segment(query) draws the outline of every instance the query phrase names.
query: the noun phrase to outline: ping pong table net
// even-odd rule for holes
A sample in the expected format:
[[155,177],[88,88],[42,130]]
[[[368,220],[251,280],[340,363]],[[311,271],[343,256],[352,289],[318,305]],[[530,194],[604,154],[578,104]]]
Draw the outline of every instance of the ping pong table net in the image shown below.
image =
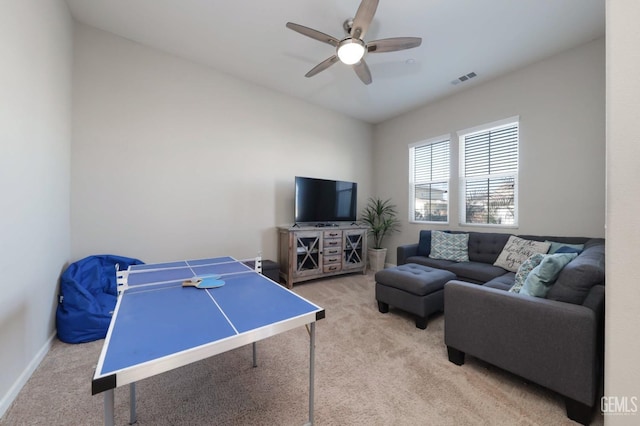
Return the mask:
[[[117,295],[120,295],[124,289],[128,287],[127,280],[128,282],[129,268],[120,270],[120,266],[117,262],[115,265],[116,285]],[[259,255],[252,259],[251,258],[247,259],[238,260],[238,262],[247,263],[252,261],[254,271],[258,273],[262,273],[262,257],[260,253]]]

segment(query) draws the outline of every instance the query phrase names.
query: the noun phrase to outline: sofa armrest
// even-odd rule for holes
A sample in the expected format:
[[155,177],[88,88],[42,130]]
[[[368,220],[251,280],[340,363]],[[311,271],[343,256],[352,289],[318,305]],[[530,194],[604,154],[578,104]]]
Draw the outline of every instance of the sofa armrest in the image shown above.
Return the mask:
[[598,315],[589,307],[522,295],[454,280],[445,284],[445,342],[447,346],[485,361],[532,381],[589,406],[593,406],[598,389],[600,373],[600,363],[598,359]]
[[405,245],[397,247],[397,265],[401,265],[407,263],[406,259],[411,256],[416,256],[418,251],[418,243],[414,243],[416,244]]

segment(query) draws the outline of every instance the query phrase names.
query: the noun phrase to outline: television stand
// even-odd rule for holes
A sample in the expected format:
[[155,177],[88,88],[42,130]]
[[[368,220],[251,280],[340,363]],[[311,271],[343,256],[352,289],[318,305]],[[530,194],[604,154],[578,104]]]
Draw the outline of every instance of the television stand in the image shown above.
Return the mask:
[[[368,228],[356,225],[322,224],[305,226],[298,224],[288,227],[279,227],[279,252],[280,278],[284,280],[288,288],[292,288],[294,283],[321,278],[357,272],[366,273],[367,261],[367,236]],[[332,229],[317,229],[321,227],[329,227]]]

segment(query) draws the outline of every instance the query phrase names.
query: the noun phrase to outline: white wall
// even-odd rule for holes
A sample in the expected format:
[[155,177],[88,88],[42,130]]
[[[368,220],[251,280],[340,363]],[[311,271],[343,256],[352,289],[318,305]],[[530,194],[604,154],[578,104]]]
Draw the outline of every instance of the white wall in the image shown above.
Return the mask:
[[[419,229],[461,229],[525,234],[604,237],[605,216],[605,42],[600,39],[534,64],[505,76],[471,88],[376,126],[374,152],[374,188],[378,196],[392,199],[398,207],[403,230],[386,241],[385,245],[390,248],[387,262],[396,263],[396,245],[418,242]],[[455,177],[451,182],[450,223],[445,226],[410,224],[408,220],[408,144],[451,133],[453,177],[458,173],[458,140],[454,132],[518,115],[520,123],[519,229],[460,227],[458,217],[458,182]]]
[[632,1],[623,2],[609,1],[607,5],[607,101],[607,277],[607,289],[605,335],[605,394],[622,402],[635,398],[635,412],[630,415],[605,415],[605,425],[638,425],[640,420],[640,376],[638,326],[640,322],[640,286],[637,267],[639,258],[640,224],[638,217],[640,206],[639,190],[640,170],[638,163],[640,156],[640,81],[637,77],[637,71],[640,64],[640,29],[637,22],[640,12],[640,3]]
[[72,257],[76,259],[88,255],[108,252],[139,258],[146,262],[228,254],[240,258],[254,257],[260,250],[265,258],[277,259],[277,239],[276,226],[293,222],[293,184],[295,175],[358,181],[361,206],[370,192],[372,156],[372,126],[236,79],[207,68],[83,25],[77,25],[75,31],[73,143],[72,152]]
[[48,349],[54,333],[58,278],[69,257],[69,218],[72,28],[72,21],[63,0],[20,0],[3,2],[0,9],[0,144],[0,268],[2,275],[0,282],[0,416],[4,413]]

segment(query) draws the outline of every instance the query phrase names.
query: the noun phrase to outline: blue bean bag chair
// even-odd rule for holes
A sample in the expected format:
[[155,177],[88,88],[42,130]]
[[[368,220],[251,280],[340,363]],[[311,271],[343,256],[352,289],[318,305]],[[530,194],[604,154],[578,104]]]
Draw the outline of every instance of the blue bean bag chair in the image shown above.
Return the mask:
[[144,263],[137,259],[111,255],[93,255],[85,258],[71,264],[63,273],[60,280],[60,287],[59,302],[56,313],[57,336],[61,341],[69,343],[82,343],[105,338],[117,300],[116,277],[116,265],[122,270],[126,269],[131,265]]

